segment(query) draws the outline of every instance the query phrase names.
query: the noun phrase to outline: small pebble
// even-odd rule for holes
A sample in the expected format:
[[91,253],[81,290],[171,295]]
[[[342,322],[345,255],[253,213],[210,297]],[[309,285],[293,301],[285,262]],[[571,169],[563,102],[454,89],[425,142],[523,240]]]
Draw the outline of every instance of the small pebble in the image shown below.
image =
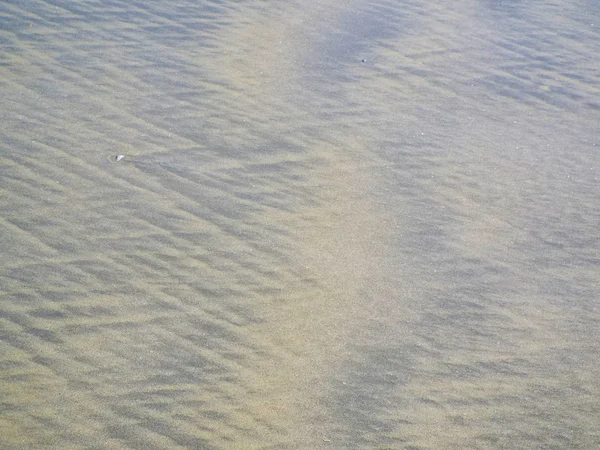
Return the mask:
[[363,64],[365,62],[367,62],[367,59],[362,59]]
[[113,157],[114,161],[115,162],[119,162],[124,159],[125,156],[123,155],[118,154]]

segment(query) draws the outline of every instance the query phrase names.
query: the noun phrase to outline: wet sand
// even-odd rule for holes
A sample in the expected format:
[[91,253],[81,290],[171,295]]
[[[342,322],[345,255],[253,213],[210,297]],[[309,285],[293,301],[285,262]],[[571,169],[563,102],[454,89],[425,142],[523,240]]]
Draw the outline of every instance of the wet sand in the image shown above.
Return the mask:
[[420,2],[308,1],[273,4],[265,2],[71,2],[5,1],[0,7],[0,376],[0,449],[82,448],[99,449],[289,449],[594,448],[600,445],[600,253],[600,88],[600,9],[592,1],[546,2],[459,1],[447,6]]

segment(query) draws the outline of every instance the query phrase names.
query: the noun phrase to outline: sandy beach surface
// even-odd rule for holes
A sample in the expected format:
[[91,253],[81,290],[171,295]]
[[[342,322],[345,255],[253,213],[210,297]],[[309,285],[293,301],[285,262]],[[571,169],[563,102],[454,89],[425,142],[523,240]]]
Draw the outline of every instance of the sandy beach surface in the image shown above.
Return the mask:
[[452,2],[364,0],[219,1],[3,0],[0,13],[0,449],[590,449],[600,445],[600,5],[592,0],[546,1],[459,0]]

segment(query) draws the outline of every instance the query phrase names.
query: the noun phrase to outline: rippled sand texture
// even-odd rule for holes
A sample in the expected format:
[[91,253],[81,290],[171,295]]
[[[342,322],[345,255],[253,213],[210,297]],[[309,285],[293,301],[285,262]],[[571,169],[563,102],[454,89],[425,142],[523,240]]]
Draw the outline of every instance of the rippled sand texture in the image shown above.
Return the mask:
[[8,449],[88,448],[93,449],[318,449],[594,448],[600,444],[600,185],[600,10],[596,2],[420,1],[342,1],[238,2],[3,1],[0,5],[0,406],[0,447]]

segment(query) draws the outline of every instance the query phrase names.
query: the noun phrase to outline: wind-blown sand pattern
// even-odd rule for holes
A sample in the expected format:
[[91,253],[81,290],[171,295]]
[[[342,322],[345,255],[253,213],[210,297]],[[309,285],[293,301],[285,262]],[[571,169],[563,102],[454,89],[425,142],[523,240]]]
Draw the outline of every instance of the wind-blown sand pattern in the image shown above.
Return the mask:
[[7,1],[0,4],[0,449],[88,448],[93,449],[372,449],[594,448],[600,445],[600,228],[600,88],[600,8],[594,2],[410,1],[195,2]]

